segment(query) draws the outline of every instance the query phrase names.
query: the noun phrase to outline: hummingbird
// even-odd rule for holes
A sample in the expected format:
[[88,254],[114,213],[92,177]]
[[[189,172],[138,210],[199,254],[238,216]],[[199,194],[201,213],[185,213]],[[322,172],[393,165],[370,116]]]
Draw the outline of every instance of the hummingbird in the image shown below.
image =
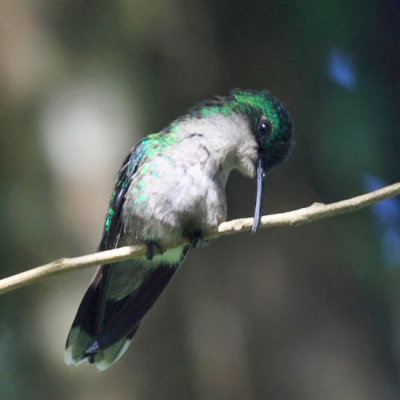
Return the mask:
[[[81,302],[66,342],[65,358],[66,364],[94,363],[99,370],[104,370],[118,360],[125,352],[145,316],[173,276],[190,250],[209,232],[216,230],[219,224],[226,220],[227,208],[225,188],[230,172],[234,169],[251,178],[256,177],[257,185],[253,232],[257,230],[260,220],[265,174],[273,167],[286,159],[292,144],[292,123],[286,106],[267,91],[243,90],[235,89],[227,96],[219,97],[199,103],[158,133],[150,134],[135,146],[126,157],[117,175],[106,218],[99,251],[140,243],[146,244],[147,254],[137,259],[100,266]],[[187,239],[189,244],[185,246],[173,246],[179,239]]]

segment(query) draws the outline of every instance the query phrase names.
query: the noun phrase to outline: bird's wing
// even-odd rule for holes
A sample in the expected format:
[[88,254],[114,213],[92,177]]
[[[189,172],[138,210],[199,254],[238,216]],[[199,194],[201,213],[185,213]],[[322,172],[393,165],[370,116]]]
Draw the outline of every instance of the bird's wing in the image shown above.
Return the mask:
[[[162,255],[157,255],[151,261],[144,257],[109,265],[103,265],[99,267],[80,305],[69,334],[66,346],[65,359],[68,364],[78,364],[85,360],[96,364],[98,369],[105,369],[117,360],[123,354],[134,335],[143,317],[154,303],[165,287],[182,261],[188,249],[178,248],[168,250]],[[117,247],[125,242],[124,226],[121,214],[127,192],[133,176],[143,161],[142,157],[143,149],[140,143],[126,158],[117,176],[115,187],[111,200],[99,249],[104,250]]]
[[[85,352],[88,346],[92,343],[93,339],[103,326],[105,321],[106,315],[111,315],[117,312],[117,304],[108,302],[111,280],[116,271],[112,270],[118,266],[101,265],[98,269],[89,287],[82,300],[74,320],[67,340],[66,349],[66,359],[67,363],[77,363],[82,360],[86,359]],[[142,160],[143,151],[140,143],[132,149],[125,159],[117,175],[113,194],[112,194],[106,219],[102,238],[99,247],[100,251],[118,247],[124,229],[124,225],[121,216],[122,210],[125,200],[125,196],[133,176],[137,170]],[[120,309],[123,304],[119,304]]]
[[108,211],[105,222],[102,238],[99,247],[99,251],[115,248],[117,246],[123,227],[123,222],[121,218],[121,214],[125,199],[126,194],[132,179],[138,168],[144,159],[143,154],[142,143],[140,143],[132,149],[125,159],[116,177],[114,190],[110,202]]

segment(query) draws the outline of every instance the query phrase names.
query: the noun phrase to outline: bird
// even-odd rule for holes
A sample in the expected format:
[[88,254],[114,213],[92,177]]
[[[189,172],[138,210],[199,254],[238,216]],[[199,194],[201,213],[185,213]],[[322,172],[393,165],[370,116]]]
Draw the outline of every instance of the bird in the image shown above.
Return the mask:
[[[230,172],[234,169],[257,181],[256,202],[254,214],[253,233],[259,226],[262,204],[264,179],[270,168],[284,161],[290,152],[292,144],[292,122],[286,106],[266,90],[247,90],[233,89],[228,96],[219,96],[200,102],[159,132],[148,135],[130,150],[117,174],[104,225],[99,251],[140,243],[147,245],[147,253],[141,257],[131,260],[99,266],[83,298],[71,327],[66,344],[65,363],[77,365],[85,361],[96,365],[98,370],[104,370],[117,361],[126,351],[144,317],[171,279],[187,255],[207,233],[214,231],[227,218],[227,204],[225,188]],[[189,245],[177,246],[177,241],[186,239]]]

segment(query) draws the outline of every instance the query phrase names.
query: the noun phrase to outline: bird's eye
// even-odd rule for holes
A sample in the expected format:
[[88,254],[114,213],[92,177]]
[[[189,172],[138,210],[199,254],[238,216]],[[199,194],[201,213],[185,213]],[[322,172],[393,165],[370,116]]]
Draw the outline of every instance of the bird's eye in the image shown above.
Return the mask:
[[261,137],[269,136],[272,128],[270,122],[265,118],[261,118],[258,124],[258,132]]

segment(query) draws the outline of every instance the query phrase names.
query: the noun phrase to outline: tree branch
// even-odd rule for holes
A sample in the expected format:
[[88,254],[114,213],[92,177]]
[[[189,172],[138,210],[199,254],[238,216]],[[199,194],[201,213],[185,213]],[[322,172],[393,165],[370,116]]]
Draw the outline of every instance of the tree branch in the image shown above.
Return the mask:
[[[47,277],[75,270],[106,263],[113,263],[142,256],[146,254],[146,245],[141,245],[128,246],[78,257],[70,258],[63,258],[27,271],[0,280],[0,294],[35,283]],[[275,227],[280,226],[296,226],[313,222],[313,221],[359,210],[363,208],[387,198],[400,195],[400,182],[375,191],[349,199],[327,205],[320,203],[315,203],[308,207],[288,212],[265,216],[262,217],[259,228]],[[203,238],[206,240],[211,239],[232,234],[251,230],[253,222],[253,218],[243,218],[221,223],[216,232],[212,232]],[[186,240],[170,244],[170,247],[187,244]]]

